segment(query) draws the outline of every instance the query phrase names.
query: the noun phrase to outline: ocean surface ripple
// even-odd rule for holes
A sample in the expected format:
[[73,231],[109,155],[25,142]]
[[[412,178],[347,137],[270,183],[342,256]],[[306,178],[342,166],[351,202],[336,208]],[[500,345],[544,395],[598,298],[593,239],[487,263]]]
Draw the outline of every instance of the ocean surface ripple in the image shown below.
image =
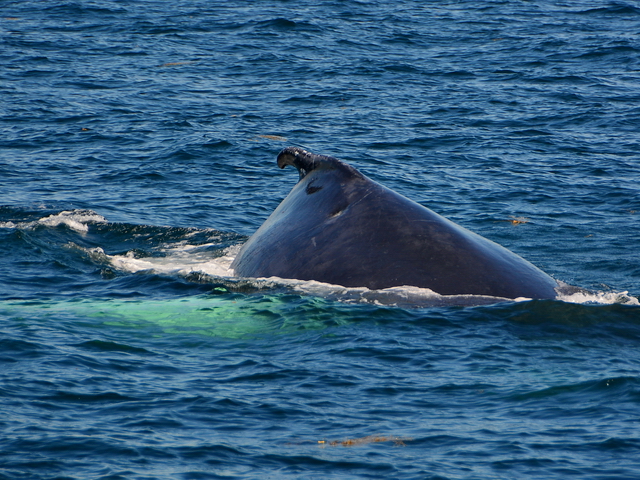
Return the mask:
[[[640,477],[640,205],[640,129],[640,8],[631,1],[404,1],[250,2],[89,0],[13,1],[3,1],[0,23],[0,429],[0,479],[429,478],[542,478],[627,479]],[[450,296],[408,287],[377,291],[279,279],[241,280],[228,268],[243,241],[256,230],[298,180],[294,170],[278,170],[274,157],[288,144],[344,159],[369,177],[521,255],[557,279],[580,289],[566,291],[558,300],[526,301]]]

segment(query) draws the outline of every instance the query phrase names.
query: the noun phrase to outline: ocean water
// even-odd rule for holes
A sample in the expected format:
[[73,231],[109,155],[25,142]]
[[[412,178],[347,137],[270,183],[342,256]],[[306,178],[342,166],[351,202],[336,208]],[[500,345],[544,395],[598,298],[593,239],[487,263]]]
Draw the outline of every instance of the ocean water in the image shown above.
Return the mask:
[[[455,479],[559,478],[624,479],[640,477],[640,128],[640,8],[633,2],[594,0],[396,1],[67,1],[3,1],[0,12],[0,479],[416,478]],[[275,155],[289,144],[341,158],[375,180],[523,256],[556,279],[582,289],[545,301],[479,299],[408,288],[373,291],[289,280],[236,278],[229,267],[241,244],[256,230],[297,181],[296,171],[276,168]]]

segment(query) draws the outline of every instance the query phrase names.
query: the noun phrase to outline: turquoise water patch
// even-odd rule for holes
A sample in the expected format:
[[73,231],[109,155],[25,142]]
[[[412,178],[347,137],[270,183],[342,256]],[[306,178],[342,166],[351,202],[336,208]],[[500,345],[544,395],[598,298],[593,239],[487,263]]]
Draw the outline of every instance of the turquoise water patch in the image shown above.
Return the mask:
[[208,296],[145,300],[96,300],[37,302],[3,302],[0,307],[0,315],[30,319],[57,319],[89,321],[108,326],[152,330],[154,335],[193,334],[229,338],[239,338],[247,336],[280,334],[313,329],[322,329],[347,322],[347,317],[332,309],[330,302],[314,297],[302,297],[293,295],[235,296]]

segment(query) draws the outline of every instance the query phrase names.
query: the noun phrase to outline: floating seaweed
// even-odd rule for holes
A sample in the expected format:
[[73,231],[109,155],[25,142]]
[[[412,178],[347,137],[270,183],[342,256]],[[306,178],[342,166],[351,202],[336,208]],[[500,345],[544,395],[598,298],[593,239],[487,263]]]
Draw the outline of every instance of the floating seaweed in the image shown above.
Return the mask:
[[188,61],[174,62],[170,62],[159,65],[157,66],[159,67],[163,67],[178,66],[191,64],[199,62],[197,60],[195,61]]
[[513,225],[517,225],[526,223],[530,222],[528,221],[530,220],[524,217],[515,217],[511,216],[509,220],[506,221],[510,222]]
[[260,138],[265,139],[279,141],[287,141],[287,138],[281,136],[275,135],[256,135],[258,136],[252,138],[251,140],[255,141]]

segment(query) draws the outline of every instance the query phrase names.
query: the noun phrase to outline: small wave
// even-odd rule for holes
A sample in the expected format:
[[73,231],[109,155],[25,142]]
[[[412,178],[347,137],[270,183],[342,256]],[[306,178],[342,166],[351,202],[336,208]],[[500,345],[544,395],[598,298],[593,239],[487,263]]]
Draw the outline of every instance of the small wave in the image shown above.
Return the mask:
[[63,225],[79,233],[88,233],[88,224],[95,223],[106,223],[107,221],[104,217],[91,210],[71,210],[64,211],[41,218],[35,221],[17,222],[10,221],[4,222],[0,222],[0,228],[15,229],[32,229],[41,226],[51,227],[54,228]]
[[255,24],[255,28],[262,30],[269,30],[286,32],[292,30],[303,30],[306,32],[319,32],[323,30],[319,27],[306,21],[297,20],[297,21],[282,17],[278,17],[276,18],[260,21]]
[[615,377],[611,378],[596,379],[560,385],[549,386],[522,393],[516,393],[511,396],[511,401],[523,402],[530,401],[539,402],[546,399],[556,399],[560,400],[565,404],[570,403],[583,403],[587,397],[593,401],[594,396],[601,395],[609,399],[612,395],[624,395],[629,392],[637,389],[639,382],[635,377]]
[[605,7],[601,7],[593,8],[586,10],[578,12],[578,14],[587,15],[605,16],[614,15],[622,15],[627,16],[632,15],[636,15],[640,14],[640,8],[627,3],[619,2],[612,2],[611,4]]
[[106,223],[107,221],[104,217],[91,210],[73,210],[69,211],[65,211],[39,219],[36,223],[50,227],[56,227],[60,225],[65,225],[75,231],[83,233],[88,232],[88,223]]
[[126,9],[122,7],[117,7],[113,6],[109,7],[103,6],[83,5],[78,2],[62,2],[62,4],[58,5],[49,6],[43,9],[50,15],[59,15],[67,17],[68,16],[72,18],[75,16],[92,15],[100,16],[109,15],[119,15],[127,13]]

